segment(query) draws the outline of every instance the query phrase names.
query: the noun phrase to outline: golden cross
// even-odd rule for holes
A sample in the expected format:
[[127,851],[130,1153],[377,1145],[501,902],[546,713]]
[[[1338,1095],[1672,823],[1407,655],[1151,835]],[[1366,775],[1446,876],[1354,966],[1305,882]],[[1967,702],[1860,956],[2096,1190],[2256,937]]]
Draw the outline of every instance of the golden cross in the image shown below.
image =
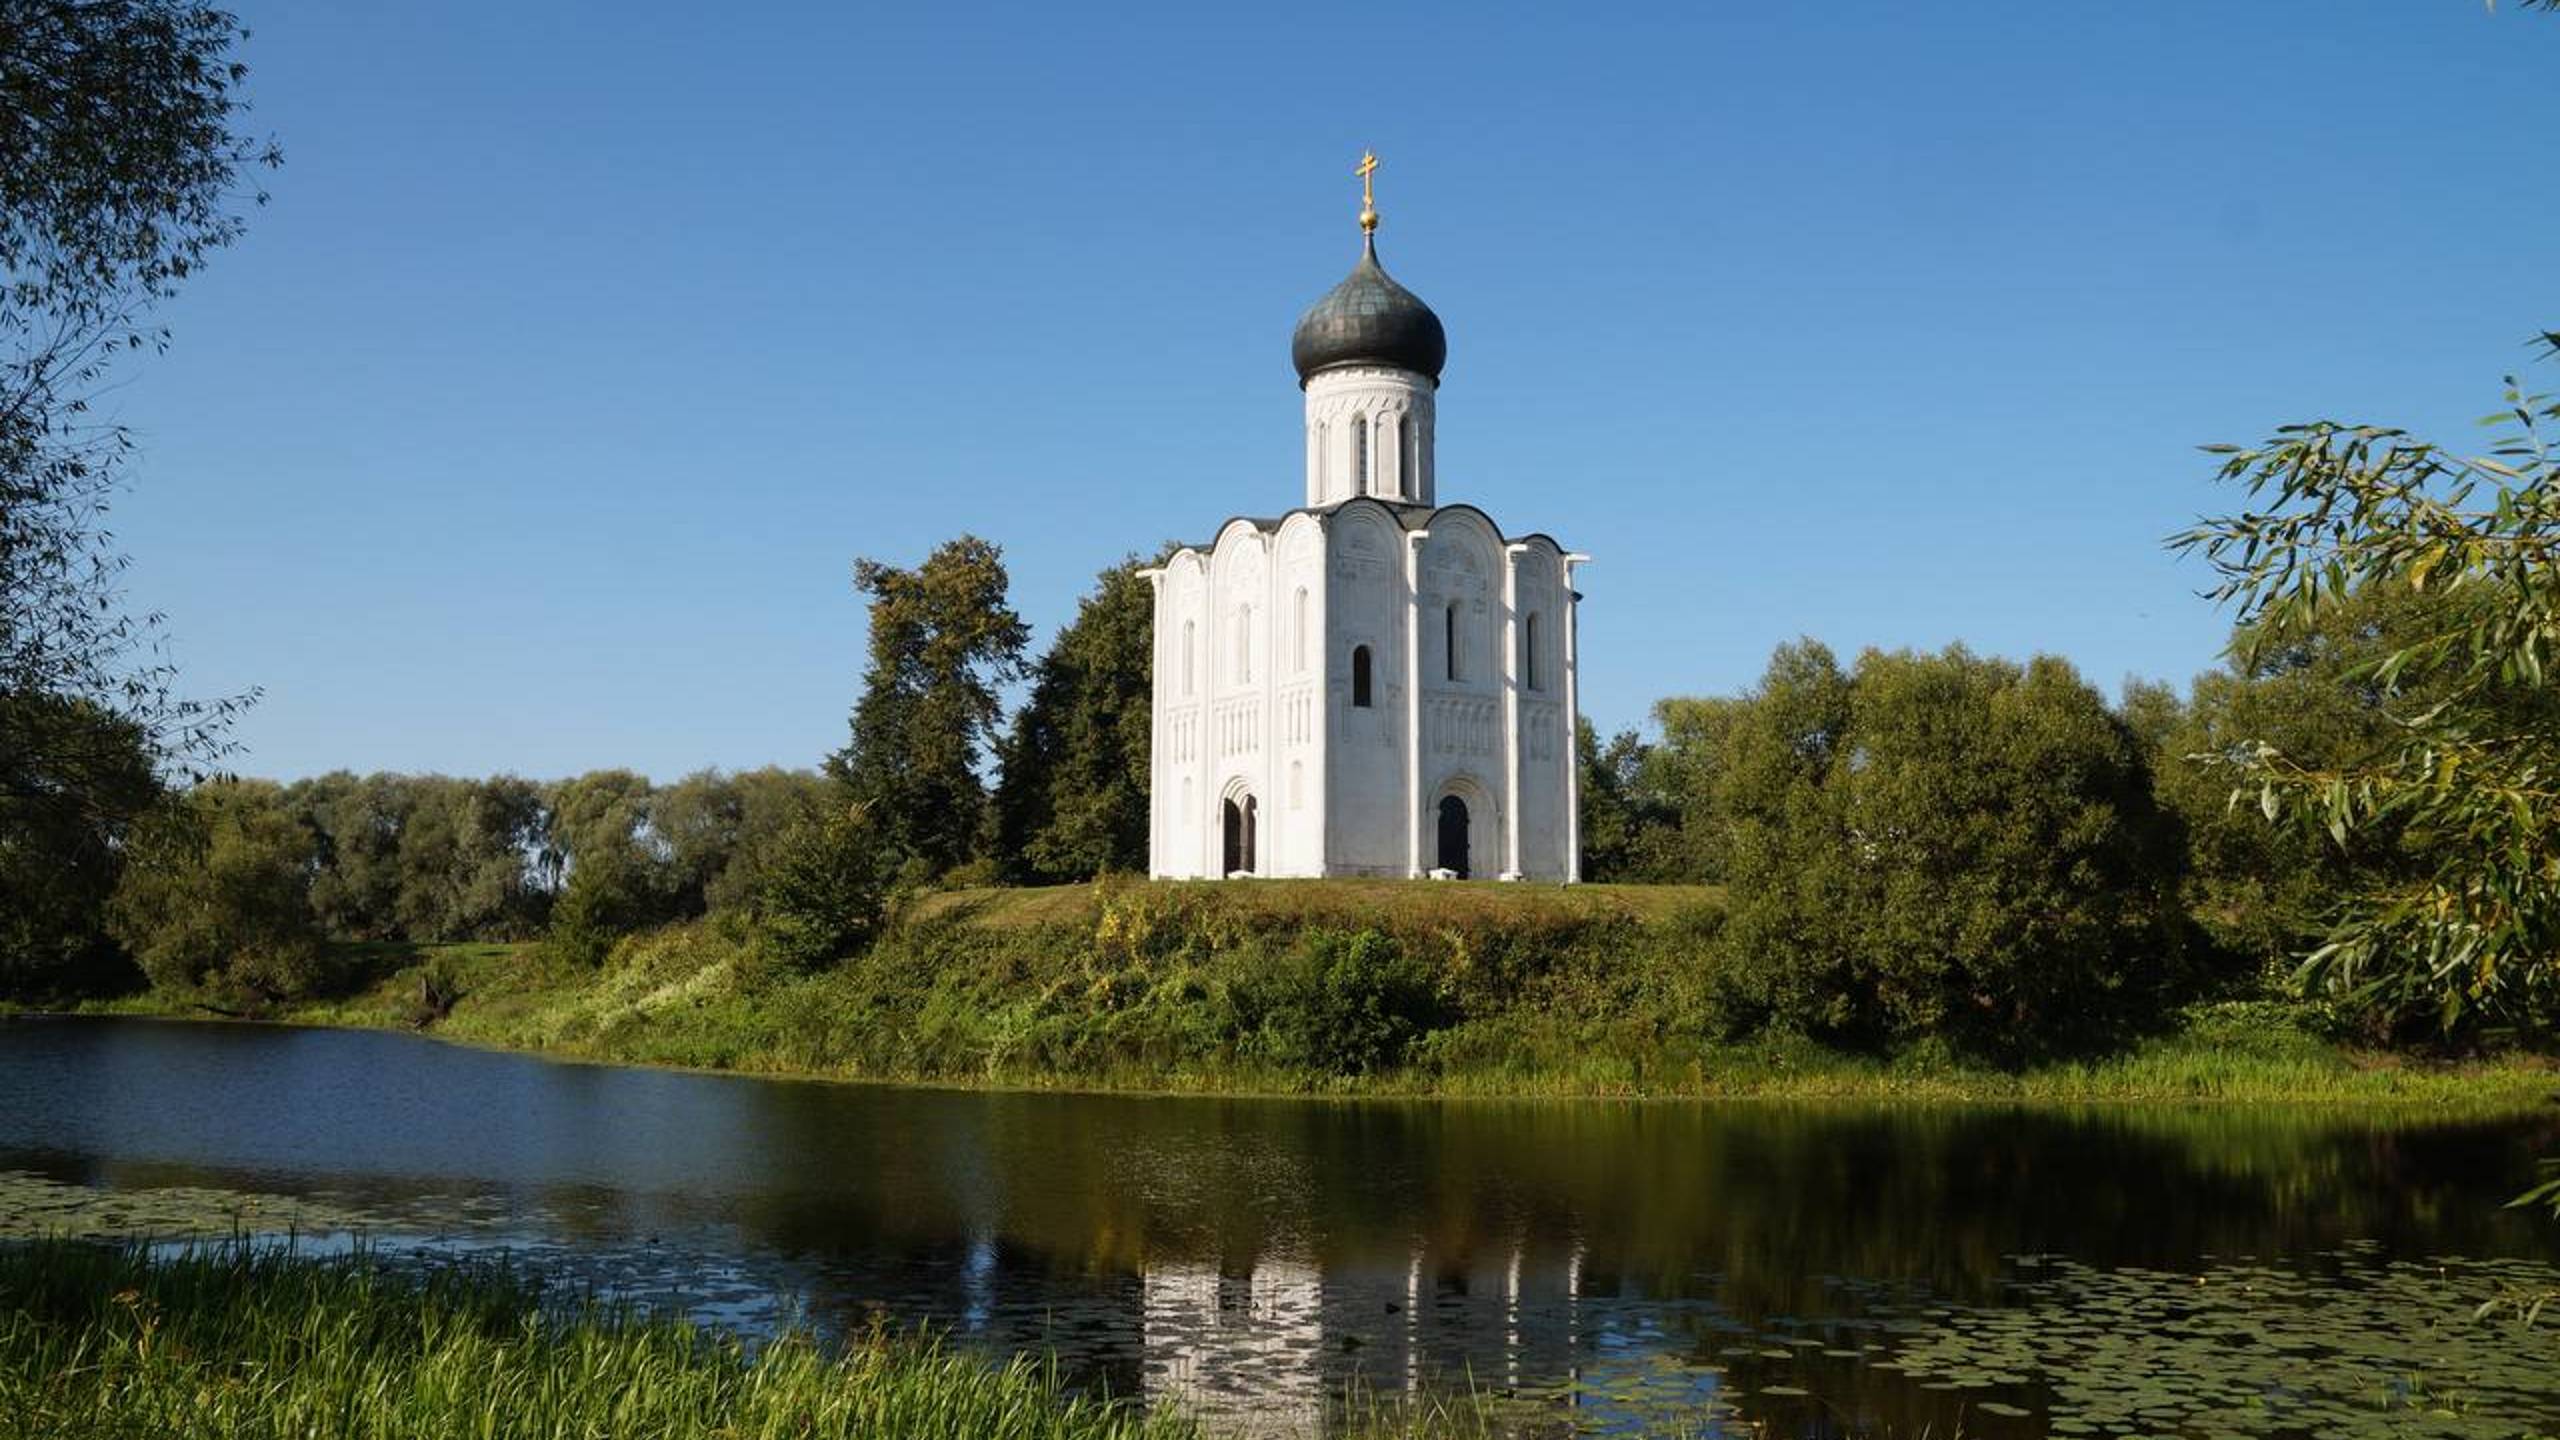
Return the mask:
[[1378,160],[1374,153],[1364,149],[1364,154],[1354,172],[1363,180],[1363,209],[1374,208],[1371,178],[1378,165]]

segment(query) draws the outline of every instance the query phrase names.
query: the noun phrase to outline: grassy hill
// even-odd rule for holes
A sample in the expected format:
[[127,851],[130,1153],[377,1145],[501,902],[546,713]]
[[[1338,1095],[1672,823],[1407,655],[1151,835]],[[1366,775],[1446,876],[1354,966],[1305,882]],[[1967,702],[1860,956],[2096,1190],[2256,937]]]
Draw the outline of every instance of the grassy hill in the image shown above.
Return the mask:
[[2129,1039],[2119,1051],[2012,1072],[1965,1064],[1930,1044],[1896,1056],[1838,1053],[1794,1036],[1726,1037],[1709,1002],[1708,964],[1722,897],[1708,888],[1347,881],[1111,882],[1085,886],[951,891],[912,900],[872,952],[808,975],[779,966],[738,923],[702,921],[624,940],[601,968],[559,962],[535,946],[439,946],[377,952],[384,977],[360,994],[294,1012],[299,1021],[420,1028],[457,1040],[595,1059],[846,1078],[1015,1086],[1356,1094],[1713,1095],[2070,1101],[2147,1098],[2387,1100],[2502,1107],[2542,1100],[2555,1086],[2553,1070],[2530,1057],[2486,1065],[2435,1065],[2343,1048],[2309,1031],[2291,1008],[2267,1001],[2200,1007],[2169,1032]]

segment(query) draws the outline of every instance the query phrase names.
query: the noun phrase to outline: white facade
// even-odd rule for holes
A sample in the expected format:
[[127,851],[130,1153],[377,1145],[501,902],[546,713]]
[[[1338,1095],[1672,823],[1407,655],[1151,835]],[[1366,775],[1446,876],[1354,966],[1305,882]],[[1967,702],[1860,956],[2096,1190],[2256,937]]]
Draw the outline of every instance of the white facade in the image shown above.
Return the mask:
[[1565,882],[1578,878],[1574,566],[1582,560],[1541,533],[1509,538],[1475,506],[1435,503],[1436,379],[1416,370],[1355,360],[1329,363],[1305,379],[1306,506],[1276,520],[1230,519],[1207,548],[1183,547],[1149,575],[1155,585],[1151,872],[1159,877],[1457,875]]

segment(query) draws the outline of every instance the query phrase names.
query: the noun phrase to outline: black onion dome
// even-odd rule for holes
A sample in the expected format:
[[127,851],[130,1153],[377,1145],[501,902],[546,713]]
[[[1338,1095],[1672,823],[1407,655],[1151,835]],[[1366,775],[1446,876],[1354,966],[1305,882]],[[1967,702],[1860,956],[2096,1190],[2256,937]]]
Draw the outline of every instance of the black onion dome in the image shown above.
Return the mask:
[[1441,321],[1424,302],[1385,273],[1376,258],[1373,238],[1364,243],[1364,254],[1349,275],[1309,309],[1298,322],[1292,339],[1292,359],[1302,384],[1321,371],[1354,364],[1391,366],[1421,372],[1436,385],[1446,359],[1446,337]]

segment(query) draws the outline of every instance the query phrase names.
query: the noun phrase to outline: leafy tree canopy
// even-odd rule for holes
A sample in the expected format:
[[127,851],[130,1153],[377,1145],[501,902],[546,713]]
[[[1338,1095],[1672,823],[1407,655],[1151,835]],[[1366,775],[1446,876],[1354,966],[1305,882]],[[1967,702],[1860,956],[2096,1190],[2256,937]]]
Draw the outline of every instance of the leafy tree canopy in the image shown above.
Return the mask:
[[14,772],[0,787],[0,997],[48,998],[115,990],[131,980],[131,966],[104,933],[104,909],[122,871],[132,822],[161,794],[155,764],[138,727],[104,707],[55,695],[0,695],[0,760]]
[[2448,1029],[2469,1020],[2540,1023],[2560,1004],[2560,714],[2548,669],[2560,634],[2560,496],[2546,434],[2560,407],[2510,381],[2505,407],[2490,418],[2505,434],[2488,456],[2465,457],[2395,429],[2322,421],[2287,427],[2258,447],[2219,446],[2223,477],[2253,495],[2256,509],[2205,521],[2172,542],[2203,554],[2219,576],[2214,593],[2240,610],[2236,659],[2246,671],[2330,665],[2348,707],[2351,744],[2328,745],[2262,721],[2206,756],[2230,777],[2233,796],[2354,858],[2396,852],[2411,863],[2358,865],[2342,906],[2301,970],[2304,982],[2393,1010],[2427,1009]]
[[870,598],[869,669],[851,720],[851,742],[828,763],[883,844],[929,874],[946,872],[976,854],[988,804],[979,766],[997,742],[1002,714],[999,686],[1020,674],[1028,629],[1007,602],[1008,579],[998,547],[972,535],[939,545],[918,568],[903,569],[870,559],[856,561],[855,587]]
[[1780,648],[1761,685],[1733,715],[1715,789],[1730,852],[1730,919],[1719,939],[1718,977],[1730,1015],[1742,1026],[1772,1022],[1847,1043],[1882,1044],[1933,1034],[1980,1053],[2018,1055],[2146,1009],[2179,972],[2176,829],[2154,807],[2140,745],[2130,730],[2064,662],[2043,657],[2021,666],[1953,648],[1938,655],[1870,651],[1845,672],[1827,649],[1810,642]]
[[[155,754],[202,763],[219,754],[233,702],[195,703],[174,694],[174,672],[155,647],[156,617],[128,615],[119,604],[115,581],[125,562],[100,524],[129,440],[122,428],[89,419],[87,402],[118,355],[163,340],[144,320],[151,308],[243,230],[242,209],[264,197],[242,186],[246,173],[279,162],[275,147],[242,135],[244,70],[231,53],[245,33],[225,11],[166,0],[12,0],[0,9],[0,694],[67,694],[107,708],[142,735]],[[0,765],[0,784],[25,767]]]
[[199,995],[218,1005],[262,1009],[323,991],[337,979],[310,906],[313,843],[271,781],[213,781],[173,796],[136,828],[131,857],[110,903],[109,926],[156,986],[170,993]]
[[1058,883],[1086,879],[1108,870],[1144,871],[1148,863],[1153,591],[1134,556],[1103,572],[1073,618],[1034,668],[1032,690],[998,751],[1001,778],[993,799],[994,853],[1010,878],[1025,883]]

